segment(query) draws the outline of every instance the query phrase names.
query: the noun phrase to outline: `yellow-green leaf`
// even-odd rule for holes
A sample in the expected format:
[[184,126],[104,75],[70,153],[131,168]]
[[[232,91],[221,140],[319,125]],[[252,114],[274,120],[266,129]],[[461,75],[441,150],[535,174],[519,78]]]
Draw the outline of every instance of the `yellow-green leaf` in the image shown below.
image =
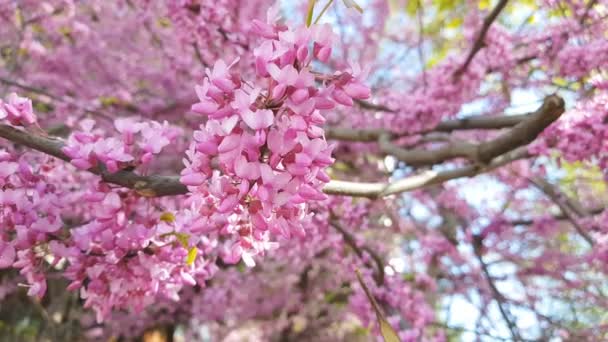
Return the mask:
[[198,251],[199,250],[195,247],[189,248],[186,260],[186,264],[189,266],[191,266],[194,262],[196,258]]
[[307,12],[306,21],[306,26],[309,27],[311,26],[313,17],[316,0],[309,0],[308,8]]
[[385,342],[400,342],[400,340],[397,334],[390,324],[385,320],[383,319],[379,319],[380,329]]
[[163,28],[166,28],[171,26],[171,21],[169,19],[165,17],[160,17],[162,18],[158,18],[157,21],[158,25]]
[[446,28],[452,29],[456,29],[463,25],[463,18],[459,17],[455,17],[446,23]]
[[187,248],[188,246],[189,235],[184,233],[174,233],[174,234],[176,238],[184,248]]
[[15,26],[19,27],[23,27],[22,26],[24,22],[24,18],[22,13],[20,9],[18,8],[17,8],[14,13],[14,18]]
[[454,0],[435,0],[434,3],[435,5],[435,2],[438,6],[440,12],[451,10],[462,3],[462,1]]
[[410,16],[414,16],[417,12],[419,9],[420,5],[419,0],[408,0],[406,7],[406,11]]
[[113,96],[101,96],[99,99],[100,102],[103,107],[107,107],[119,104],[122,101],[118,98]]
[[163,212],[160,216],[160,221],[163,221],[167,223],[173,223],[175,220],[175,216],[173,213],[169,212]]

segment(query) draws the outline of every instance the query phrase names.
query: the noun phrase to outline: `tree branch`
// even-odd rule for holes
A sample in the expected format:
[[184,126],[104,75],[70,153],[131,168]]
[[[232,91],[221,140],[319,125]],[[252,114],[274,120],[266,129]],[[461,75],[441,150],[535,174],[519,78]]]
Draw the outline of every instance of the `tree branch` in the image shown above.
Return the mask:
[[[457,130],[488,129],[499,129],[512,127],[525,120],[534,113],[528,113],[526,114],[495,116],[482,116],[459,119],[447,120],[440,123],[430,131],[434,132],[451,132]],[[326,137],[328,139],[347,141],[372,142],[377,141],[382,134],[392,134],[384,129],[357,129],[334,127],[325,127]],[[429,133],[429,131],[419,133]]]
[[[534,218],[524,218],[520,219],[510,220],[507,222],[511,225],[530,225],[534,224],[535,220]],[[603,207],[598,207],[596,208],[586,209],[587,213],[588,211],[589,216],[592,216],[597,215],[603,212],[607,208]],[[562,212],[562,213],[555,215],[551,216],[555,220],[569,220],[569,217]]]
[[482,242],[480,236],[474,236],[474,242],[473,247],[475,256],[480,264],[483,274],[490,288],[491,293],[498,306],[501,315],[507,325],[511,335],[513,341],[520,341],[521,339],[516,324],[514,323],[511,315],[505,307],[505,298],[500,292],[496,286],[488,269],[487,264],[483,261],[483,257],[481,253]]
[[100,117],[105,119],[109,121],[113,121],[113,118],[95,109],[84,106],[79,103],[74,99],[68,96],[58,96],[49,92],[45,89],[34,87],[15,81],[6,78],[0,77],[0,82],[9,86],[21,89],[26,91],[44,96],[56,101],[62,102],[68,104],[77,108],[83,111]]
[[430,170],[389,183],[365,183],[349,182],[333,180],[325,186],[323,190],[326,194],[350,196],[355,197],[365,197],[373,199],[415,190],[442,183],[449,180],[466,177],[472,177],[476,175],[490,171],[510,163],[514,161],[530,157],[530,155],[525,148],[520,148],[498,157],[485,166],[481,166],[476,164],[450,170],[442,171],[434,171]]
[[586,231],[584,227],[582,227],[578,221],[579,218],[589,216],[588,212],[572,199],[569,198],[550,183],[541,178],[535,177],[537,178],[527,178],[530,182],[548,197],[558,206],[563,214],[572,224],[579,235],[592,247],[594,244],[594,240]]
[[384,262],[380,256],[372,249],[367,246],[359,246],[354,236],[340,225],[334,217],[330,222],[333,227],[342,234],[345,243],[350,246],[358,257],[362,259],[363,257],[363,252],[367,252],[374,261],[376,267],[377,272],[375,274],[374,279],[377,285],[380,286],[384,283],[385,274],[384,267]]
[[[326,184],[323,190],[326,194],[359,197],[378,198],[414,190],[441,183],[451,179],[474,176],[481,173],[490,171],[496,168],[517,160],[529,157],[528,150],[521,148],[497,158],[485,166],[471,165],[455,169],[443,171],[427,171],[420,174],[411,176],[389,183],[363,183],[333,180]],[[156,197],[187,194],[187,187],[179,182],[179,176],[160,176],[156,175],[146,176],[137,175],[133,172],[122,170],[115,173],[110,173],[102,167],[95,167],[87,170],[102,177],[103,181],[136,190],[141,196]],[[0,137],[19,144],[69,162],[70,158],[61,150],[64,145],[62,140],[58,139],[34,135],[7,125],[0,125]]]
[[383,105],[375,104],[374,103],[362,100],[355,100],[356,103],[363,109],[378,111],[393,113],[397,113],[397,110],[395,110]]
[[[142,195],[151,197],[184,194],[188,192],[186,187],[179,182],[179,177],[175,176],[141,176],[129,171],[122,170],[115,173],[110,173],[102,166],[98,166],[87,170],[101,177],[103,181],[135,190]],[[26,132],[7,125],[0,125],[0,137],[4,138],[15,143],[19,144],[69,162],[72,159],[61,150],[64,145],[62,140],[54,138],[50,138],[32,134]]]
[[497,18],[501,11],[506,7],[508,0],[500,0],[499,2],[489,15],[485,18],[481,29],[464,63],[454,74],[454,78],[459,78],[467,69],[477,53],[485,46],[485,37],[489,29],[492,24]]
[[448,159],[461,157],[465,157],[474,162],[487,163],[496,157],[533,141],[543,130],[557,119],[564,111],[564,100],[558,96],[552,95],[545,98],[541,107],[535,112],[529,115],[506,132],[493,139],[481,143],[453,142],[434,150],[414,149],[406,150],[391,143],[388,135],[384,134],[379,137],[379,146],[382,152],[395,157],[411,166],[418,166],[438,164]]
[[585,11],[579,20],[579,22],[582,26],[588,17],[592,9],[598,2],[598,0],[590,0],[585,9]]

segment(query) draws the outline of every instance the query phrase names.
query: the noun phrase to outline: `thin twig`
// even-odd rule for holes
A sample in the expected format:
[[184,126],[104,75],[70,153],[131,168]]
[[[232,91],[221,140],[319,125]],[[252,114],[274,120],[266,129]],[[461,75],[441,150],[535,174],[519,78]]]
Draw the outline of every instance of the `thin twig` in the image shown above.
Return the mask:
[[489,286],[492,293],[493,298],[497,303],[500,313],[502,317],[506,323],[512,337],[513,341],[520,341],[521,339],[516,325],[513,321],[510,313],[505,306],[505,299],[496,286],[486,264],[483,260],[482,256],[481,251],[482,242],[479,236],[474,237],[475,240],[473,246],[474,253],[477,259],[480,264],[483,274]]
[[477,53],[485,46],[485,37],[489,29],[492,24],[497,18],[501,11],[507,6],[508,0],[500,0],[496,6],[491,12],[484,20],[482,27],[463,65],[454,73],[454,76],[457,80],[467,69]]
[[572,224],[579,235],[592,247],[594,244],[594,240],[586,231],[584,227],[582,227],[578,221],[580,217],[590,216],[580,205],[574,202],[574,200],[569,198],[548,182],[543,179],[537,177],[535,178],[527,178],[531,183],[553,201]]
[[363,258],[363,251],[367,252],[371,257],[376,265],[376,270],[374,278],[375,282],[379,286],[383,284],[385,275],[384,268],[384,262],[380,256],[372,249],[367,246],[360,246],[358,245],[355,237],[338,223],[337,220],[334,219],[329,222],[336,230],[342,234],[345,243],[349,245],[357,255],[359,258]]

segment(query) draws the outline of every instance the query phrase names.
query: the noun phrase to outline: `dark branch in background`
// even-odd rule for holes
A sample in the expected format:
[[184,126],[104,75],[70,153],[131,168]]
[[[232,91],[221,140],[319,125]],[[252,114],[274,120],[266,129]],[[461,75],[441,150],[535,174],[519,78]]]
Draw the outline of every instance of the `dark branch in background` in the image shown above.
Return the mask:
[[[499,292],[489,271],[488,266],[483,260],[482,252],[483,242],[481,235],[473,235],[472,246],[475,256],[479,263],[484,277],[488,283],[493,298],[497,303],[501,315],[506,323],[511,335],[513,341],[522,341],[521,337],[510,313],[505,306],[505,297]],[[465,227],[470,224],[450,210],[440,205],[439,210],[440,216],[445,220],[439,230],[442,235],[457,249],[459,243],[455,236],[457,227]],[[438,189],[434,189],[430,192],[437,194]],[[502,210],[506,209],[507,205]]]
[[362,247],[358,245],[355,237],[349,232],[342,227],[335,218],[330,221],[331,226],[335,228],[336,230],[342,234],[345,243],[350,246],[359,258],[363,259],[363,252],[367,252],[374,261],[376,265],[376,271],[374,275],[374,279],[377,285],[380,286],[384,283],[385,272],[384,271],[384,262],[380,256],[373,250],[367,246],[363,245]]
[[579,22],[582,26],[588,17],[592,9],[598,2],[598,0],[591,0],[587,5],[584,12],[579,21]]
[[517,326],[514,322],[510,313],[505,306],[505,297],[500,292],[496,286],[490,273],[489,272],[487,264],[484,262],[481,250],[483,242],[480,236],[474,236],[473,247],[474,253],[479,263],[488,284],[493,297],[497,304],[501,315],[508,327],[513,341],[521,341]]
[[[534,218],[528,218],[530,219],[523,218],[521,219],[511,220],[507,222],[511,225],[530,225],[534,224],[535,220]],[[599,208],[592,208],[587,210],[590,216],[598,215],[599,214],[603,212],[606,208],[602,207],[597,207]],[[554,214],[551,218],[555,220],[567,220],[571,219],[567,216],[562,212],[562,213],[555,215]]]
[[[465,118],[461,119],[447,120],[440,123],[431,131],[435,132],[451,132],[457,130],[490,129],[499,129],[512,127],[525,120],[534,113],[527,114],[494,116],[484,116]],[[384,129],[356,129],[333,127],[325,127],[326,138],[330,139],[346,141],[371,142],[377,141],[382,134],[392,134]],[[420,132],[424,134],[429,132]],[[393,135],[397,137],[401,135]]]
[[386,106],[372,103],[367,101],[361,100],[356,100],[355,102],[363,109],[378,111],[380,111],[392,113],[396,113],[397,111]]
[[485,37],[489,29],[492,24],[497,18],[501,11],[506,7],[508,0],[500,0],[496,6],[491,12],[484,20],[482,27],[464,63],[454,74],[454,76],[457,80],[467,69],[477,53],[485,46]]
[[537,177],[535,178],[527,178],[530,182],[548,197],[559,207],[562,213],[572,224],[580,236],[592,247],[594,244],[594,240],[580,224],[578,220],[584,217],[588,217],[589,213],[585,210],[573,199],[569,198],[550,183],[543,179]]
[[45,96],[51,99],[71,105],[83,111],[100,117],[109,121],[113,121],[113,118],[97,110],[85,107],[80,104],[74,99],[70,97],[64,96],[58,96],[49,92],[44,89],[39,88],[30,86],[19,82],[4,78],[0,77],[0,83],[27,91],[33,93]]

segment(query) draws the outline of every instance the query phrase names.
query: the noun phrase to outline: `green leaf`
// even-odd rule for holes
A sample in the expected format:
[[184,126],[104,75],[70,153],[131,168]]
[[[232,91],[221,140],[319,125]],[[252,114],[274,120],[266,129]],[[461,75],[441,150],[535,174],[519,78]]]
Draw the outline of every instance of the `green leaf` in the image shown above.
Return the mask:
[[309,0],[308,9],[306,19],[306,26],[309,27],[311,26],[314,12],[314,8],[316,3],[316,0]]
[[186,264],[189,266],[191,266],[194,262],[196,258],[198,251],[199,250],[195,247],[189,248],[186,260]]
[[418,0],[408,0],[406,7],[406,13],[412,16],[416,15],[420,7],[420,4]]
[[455,17],[446,23],[446,28],[452,29],[456,29],[461,27],[463,23],[463,18],[459,17]]
[[461,3],[461,1],[449,0],[435,0],[434,3],[437,3],[440,12],[454,9],[455,7]]
[[14,13],[14,20],[15,26],[20,27],[22,27],[24,22],[24,19],[23,14],[19,8],[17,8]]
[[187,248],[188,246],[189,235],[184,233],[174,233],[174,234],[176,238],[181,244],[184,248]]
[[121,102],[119,98],[112,96],[103,96],[99,97],[99,99],[100,102],[103,107],[108,107],[119,104]]
[[379,319],[380,329],[385,342],[400,342],[400,340],[397,334],[390,324],[385,320],[383,319]]
[[160,216],[160,221],[163,221],[167,223],[173,223],[175,220],[175,216],[173,213],[169,212],[163,212]]
[[166,28],[171,26],[171,22],[168,18],[164,17],[160,17],[162,18],[158,18],[157,21],[158,25],[162,28]]
[[397,334],[390,324],[389,324],[376,300],[369,289],[364,282],[360,273],[358,269],[355,270],[358,280],[376,313],[376,317],[378,321],[380,328],[381,333],[385,342],[401,342]]
[[369,335],[369,330],[362,326],[358,326],[354,329],[353,334],[356,336],[360,337],[364,337]]

